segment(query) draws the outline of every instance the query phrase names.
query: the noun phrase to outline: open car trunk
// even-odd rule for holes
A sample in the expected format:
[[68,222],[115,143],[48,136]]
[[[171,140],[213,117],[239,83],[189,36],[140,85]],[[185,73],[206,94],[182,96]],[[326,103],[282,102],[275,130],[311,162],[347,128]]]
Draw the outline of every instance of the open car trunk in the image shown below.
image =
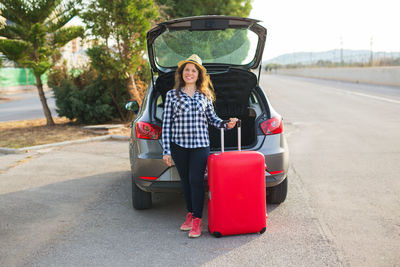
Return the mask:
[[[233,68],[229,68],[223,71],[209,73],[214,86],[216,96],[216,100],[214,104],[215,110],[218,116],[222,119],[228,119],[232,117],[236,117],[242,120],[242,147],[250,147],[256,144],[256,127],[255,123],[256,117],[256,112],[249,106],[251,93],[257,84],[257,76],[251,72],[245,70]],[[155,86],[156,90],[160,92],[164,103],[166,94],[169,90],[173,89],[174,83],[174,71],[161,75],[157,78]],[[211,151],[217,151],[221,149],[220,136],[220,130],[210,125],[209,127],[210,143],[210,147]],[[225,148],[237,148],[237,128],[225,131]]]

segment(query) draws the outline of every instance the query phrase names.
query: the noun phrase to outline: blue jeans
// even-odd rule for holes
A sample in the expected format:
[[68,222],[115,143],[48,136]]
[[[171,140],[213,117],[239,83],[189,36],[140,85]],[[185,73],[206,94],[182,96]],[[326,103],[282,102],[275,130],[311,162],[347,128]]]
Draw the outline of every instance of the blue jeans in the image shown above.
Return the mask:
[[174,161],[181,179],[182,189],[188,212],[192,213],[195,218],[202,218],[202,214],[204,201],[204,176],[210,150],[209,147],[191,148],[184,148],[176,144],[171,142],[171,156]]

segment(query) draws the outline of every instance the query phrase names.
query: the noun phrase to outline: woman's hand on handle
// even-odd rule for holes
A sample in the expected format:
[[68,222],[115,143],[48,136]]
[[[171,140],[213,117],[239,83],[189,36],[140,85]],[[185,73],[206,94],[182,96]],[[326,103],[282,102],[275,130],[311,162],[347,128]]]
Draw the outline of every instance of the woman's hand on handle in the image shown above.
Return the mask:
[[171,155],[164,155],[163,158],[164,162],[170,167],[172,166],[172,160]]
[[236,124],[236,123],[238,120],[238,118],[230,118],[230,122],[227,123],[227,127],[230,129],[234,128]]

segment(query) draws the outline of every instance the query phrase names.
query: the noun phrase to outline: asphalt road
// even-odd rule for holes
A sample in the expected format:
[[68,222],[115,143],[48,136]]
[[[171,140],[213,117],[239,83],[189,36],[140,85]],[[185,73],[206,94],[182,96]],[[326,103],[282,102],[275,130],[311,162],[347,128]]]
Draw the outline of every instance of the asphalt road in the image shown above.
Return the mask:
[[280,76],[263,75],[264,87],[274,106],[283,116],[286,123],[295,127],[294,131],[288,134],[291,153],[292,186],[294,178],[298,181],[310,206],[326,236],[338,253],[340,261],[343,265],[360,266],[400,266],[400,166],[398,162],[400,158],[400,88],[375,86]]
[[[21,92],[13,94],[4,95],[4,97],[9,99],[12,101],[0,101],[0,122],[20,120],[26,120],[33,119],[44,118],[44,114],[42,106],[37,90],[31,90],[27,92]],[[44,91],[47,99],[47,103],[52,114],[52,116],[57,116],[56,108],[55,103],[55,99],[53,98],[52,91]]]
[[285,128],[291,152],[291,163],[289,173],[289,194],[285,204],[268,206],[268,227],[264,235],[254,234],[215,239],[204,230],[201,238],[193,240],[178,229],[185,215],[182,195],[176,194],[155,194],[154,208],[146,211],[132,210],[128,149],[127,142],[109,141],[66,146],[16,155],[0,155],[0,266],[63,266],[67,265],[80,266],[94,265],[105,266],[299,266],[395,266],[400,264],[400,222],[399,179],[400,130],[399,125],[400,103],[396,88],[383,88],[289,77],[264,75],[261,82],[276,110],[284,116]]

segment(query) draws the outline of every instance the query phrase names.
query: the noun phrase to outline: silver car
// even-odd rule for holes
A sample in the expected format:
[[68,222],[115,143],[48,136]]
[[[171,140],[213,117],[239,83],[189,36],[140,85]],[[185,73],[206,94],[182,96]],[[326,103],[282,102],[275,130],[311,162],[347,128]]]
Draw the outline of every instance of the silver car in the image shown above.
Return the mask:
[[[241,138],[242,150],[256,150],[264,155],[267,168],[265,173],[268,203],[280,203],[285,200],[287,193],[287,178],[289,155],[287,143],[284,135],[282,118],[273,108],[259,82],[261,68],[260,64],[266,38],[266,29],[260,25],[257,20],[246,18],[222,16],[199,16],[177,19],[161,23],[147,33],[148,55],[152,71],[152,79],[139,111],[136,101],[127,103],[127,109],[137,113],[136,119],[131,124],[132,129],[129,148],[132,177],[132,199],[134,209],[147,209],[152,206],[152,192],[172,192],[181,190],[180,178],[175,166],[169,167],[163,162],[161,140],[163,107],[167,91],[173,89],[177,62],[195,54],[199,55],[213,83],[216,96],[215,111],[220,118],[225,119],[236,117],[242,120],[242,129]],[[209,129],[211,154],[221,151],[220,131],[211,125]],[[225,131],[225,150],[237,150],[237,130]]]

